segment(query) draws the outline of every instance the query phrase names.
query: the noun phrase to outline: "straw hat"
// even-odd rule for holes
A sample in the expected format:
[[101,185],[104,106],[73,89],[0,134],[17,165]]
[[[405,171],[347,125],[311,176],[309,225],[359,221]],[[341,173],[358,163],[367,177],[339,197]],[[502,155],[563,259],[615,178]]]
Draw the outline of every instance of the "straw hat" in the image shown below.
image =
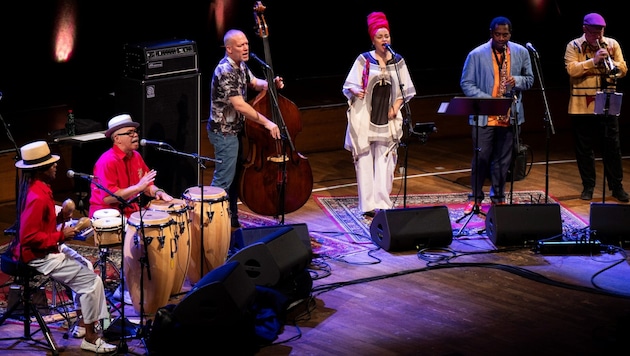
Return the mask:
[[139,123],[132,121],[130,114],[123,114],[112,117],[108,123],[108,128],[104,135],[109,139],[113,133],[118,130],[125,127],[132,127],[137,128],[139,125]]
[[29,169],[44,166],[56,162],[61,158],[57,155],[52,155],[48,144],[44,141],[37,141],[25,145],[20,148],[22,160],[15,163],[15,167],[23,169]]

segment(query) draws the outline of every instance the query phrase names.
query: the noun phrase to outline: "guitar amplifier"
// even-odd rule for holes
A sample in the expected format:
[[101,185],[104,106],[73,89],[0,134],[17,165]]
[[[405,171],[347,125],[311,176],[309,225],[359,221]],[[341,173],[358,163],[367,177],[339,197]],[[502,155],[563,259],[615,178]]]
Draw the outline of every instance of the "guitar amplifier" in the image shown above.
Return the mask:
[[169,40],[171,41],[151,42],[146,42],[134,44],[126,44],[124,47],[124,66],[123,73],[124,77],[142,80],[183,74],[196,73],[198,70],[198,60],[196,42],[189,40]]

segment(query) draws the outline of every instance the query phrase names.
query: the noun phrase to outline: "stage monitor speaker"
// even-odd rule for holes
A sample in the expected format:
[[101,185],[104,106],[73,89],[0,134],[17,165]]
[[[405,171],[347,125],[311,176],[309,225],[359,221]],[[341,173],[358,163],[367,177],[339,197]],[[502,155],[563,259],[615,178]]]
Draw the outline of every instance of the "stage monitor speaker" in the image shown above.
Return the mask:
[[140,123],[139,132],[139,139],[164,142],[170,145],[176,152],[169,152],[162,147],[141,146],[139,150],[150,169],[155,169],[158,173],[156,177],[155,184],[174,197],[180,197],[187,188],[199,185],[200,170],[197,158],[200,151],[200,73],[145,80],[122,78],[119,89],[116,94],[116,105],[118,113],[129,113],[135,121]]
[[289,226],[284,226],[269,234],[257,242],[247,246],[230,257],[227,262],[238,261],[243,265],[247,275],[251,278],[255,285],[273,287],[284,281],[300,275],[306,268],[310,262],[309,252],[298,236],[297,230]]
[[173,310],[173,315],[180,323],[188,325],[214,325],[219,326],[225,321],[232,317],[240,316],[250,308],[255,298],[255,286],[239,262],[233,261],[220,266],[208,273],[200,280],[193,287]]
[[231,245],[231,249],[238,251],[258,241],[282,228],[289,226],[296,230],[298,236],[308,251],[309,259],[309,264],[312,259],[312,248],[308,228],[306,223],[302,223],[298,224],[278,225],[245,228],[239,228],[232,234]]
[[487,213],[485,225],[487,235],[496,246],[517,246],[522,245],[542,239],[557,238],[561,238],[563,231],[561,213],[559,204],[510,204],[506,205],[492,205]]
[[630,205],[610,203],[590,203],[590,215],[589,220],[591,235],[604,244],[609,244],[620,245],[621,247],[630,246]]
[[370,230],[372,241],[382,248],[387,251],[418,250],[425,248],[441,247],[445,247],[451,244],[453,237],[453,232],[447,206],[434,206],[432,207],[422,207],[403,209],[383,210],[379,211],[373,219],[370,226]]

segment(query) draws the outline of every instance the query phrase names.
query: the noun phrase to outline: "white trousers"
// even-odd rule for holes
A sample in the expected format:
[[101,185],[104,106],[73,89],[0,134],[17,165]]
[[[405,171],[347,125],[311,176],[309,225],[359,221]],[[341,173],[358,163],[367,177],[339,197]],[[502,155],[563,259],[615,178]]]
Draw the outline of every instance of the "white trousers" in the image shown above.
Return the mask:
[[355,168],[357,179],[359,203],[359,209],[363,212],[367,212],[376,209],[389,209],[393,208],[390,196],[393,184],[394,172],[397,162],[397,152],[395,148],[391,150],[391,146],[384,142],[371,142],[369,151],[359,156],[355,162]]
[[103,283],[100,277],[84,264],[64,253],[51,253],[44,258],[32,260],[28,264],[34,268],[39,272],[69,287],[77,296],[75,303],[78,299],[77,307],[81,309],[84,321],[87,324],[109,317]]

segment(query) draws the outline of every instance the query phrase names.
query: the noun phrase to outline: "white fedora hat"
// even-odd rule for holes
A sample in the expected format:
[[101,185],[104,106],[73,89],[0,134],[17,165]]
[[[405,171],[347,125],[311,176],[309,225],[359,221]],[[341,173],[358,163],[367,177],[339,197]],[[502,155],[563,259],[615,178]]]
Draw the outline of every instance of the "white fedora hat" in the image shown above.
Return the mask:
[[113,133],[118,130],[125,127],[138,127],[139,123],[132,121],[130,114],[121,114],[116,116],[115,116],[109,120],[108,124],[108,128],[104,135],[109,139]]
[[44,141],[36,141],[25,145],[20,149],[21,153],[21,160],[15,163],[16,168],[27,169],[41,167],[55,162],[59,160],[60,156],[56,155],[52,155],[48,144]]

